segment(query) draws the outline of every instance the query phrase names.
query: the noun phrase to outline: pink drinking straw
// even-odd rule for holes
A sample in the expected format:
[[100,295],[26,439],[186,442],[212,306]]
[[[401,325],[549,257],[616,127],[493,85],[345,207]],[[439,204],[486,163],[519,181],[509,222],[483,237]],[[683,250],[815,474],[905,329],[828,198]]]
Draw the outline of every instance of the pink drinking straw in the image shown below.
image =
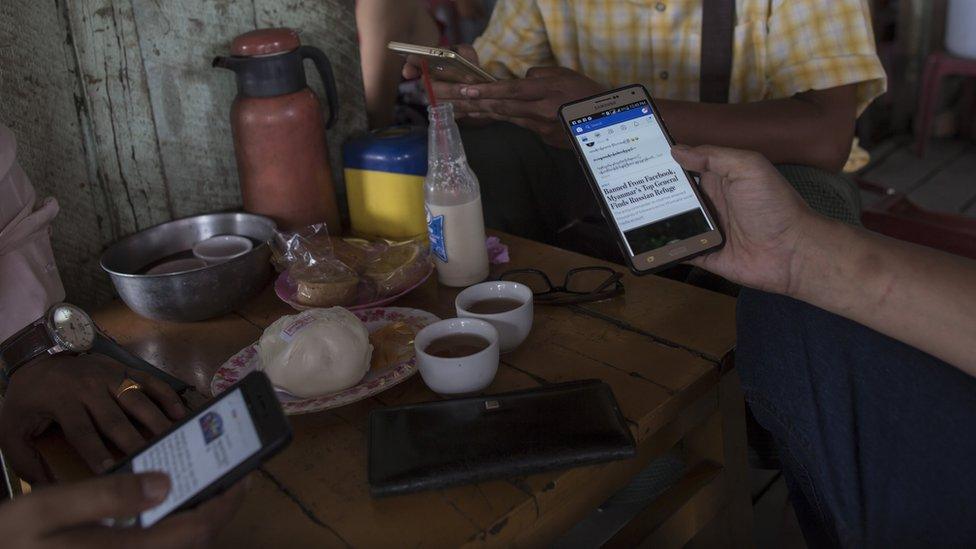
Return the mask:
[[426,90],[431,107],[437,107],[437,100],[433,90],[432,85],[430,80],[428,64],[426,59],[421,59],[422,78],[424,86]]

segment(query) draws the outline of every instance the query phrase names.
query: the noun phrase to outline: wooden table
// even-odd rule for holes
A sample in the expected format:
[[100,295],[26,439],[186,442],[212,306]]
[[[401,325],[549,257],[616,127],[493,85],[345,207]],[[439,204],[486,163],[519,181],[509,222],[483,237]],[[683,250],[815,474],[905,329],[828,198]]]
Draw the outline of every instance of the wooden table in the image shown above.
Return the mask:
[[[680,452],[688,466],[686,475],[614,538],[612,545],[632,547],[644,542],[679,547],[695,537],[738,545],[751,544],[751,509],[747,482],[743,407],[736,378],[724,360],[735,343],[733,299],[659,277],[624,276],[625,295],[603,302],[567,307],[538,306],[532,333],[519,350],[503,356],[491,393],[577,379],[600,378],[612,388],[639,444],[637,459],[384,499],[370,498],[366,478],[366,432],[368,411],[385,406],[437,399],[418,376],[375,397],[331,411],[291,417],[295,434],[292,446],[264,466],[238,514],[219,539],[219,546],[385,546],[542,545],[552,541],[597,507],[654,458],[669,450]],[[117,302],[93,315],[101,327],[134,352],[209,393],[209,381],[216,368],[236,351],[256,340],[266,326],[292,310],[277,299],[270,288],[238,312],[202,323],[178,324],[145,320]],[[493,275],[512,268],[537,267],[559,282],[569,268],[601,264],[598,260],[507,235],[499,235],[510,248],[511,263],[493,267]],[[395,305],[428,310],[444,318],[454,316],[455,290],[440,286],[433,279]]]

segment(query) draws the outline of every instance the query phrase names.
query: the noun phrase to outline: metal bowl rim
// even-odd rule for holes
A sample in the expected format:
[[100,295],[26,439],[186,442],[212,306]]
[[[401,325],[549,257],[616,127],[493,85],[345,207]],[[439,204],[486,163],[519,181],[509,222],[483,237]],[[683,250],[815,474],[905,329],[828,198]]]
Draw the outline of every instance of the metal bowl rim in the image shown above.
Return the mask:
[[247,252],[222,263],[200,267],[194,269],[172,273],[163,273],[151,275],[146,274],[124,273],[113,270],[105,265],[105,257],[116,247],[125,242],[135,238],[143,233],[170,224],[210,216],[232,216],[241,215],[254,218],[267,223],[273,232],[277,230],[277,225],[273,220],[267,217],[246,212],[217,212],[215,213],[201,214],[168,221],[146,228],[113,243],[102,254],[99,261],[100,267],[107,273],[114,276],[129,278],[149,279],[178,276],[240,262],[246,259],[265,248],[270,248],[268,241],[263,241]]
[[200,271],[207,269],[217,268],[222,266],[240,262],[247,259],[264,248],[268,247],[267,242],[262,242],[251,250],[243,254],[224,262],[212,265],[207,265],[189,270],[170,273],[162,273],[150,275],[148,274],[124,273],[113,271],[100,262],[101,268],[107,273],[113,276],[128,278],[151,279],[183,275]]

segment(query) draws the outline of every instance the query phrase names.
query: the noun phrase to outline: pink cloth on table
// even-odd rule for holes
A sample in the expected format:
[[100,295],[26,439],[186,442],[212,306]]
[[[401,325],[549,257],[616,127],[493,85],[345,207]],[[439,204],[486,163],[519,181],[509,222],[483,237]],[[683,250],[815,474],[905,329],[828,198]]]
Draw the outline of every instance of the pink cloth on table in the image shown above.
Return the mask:
[[50,240],[50,223],[60,210],[56,200],[49,197],[37,204],[36,193],[25,173],[16,161],[16,143],[13,133],[0,124],[0,343],[24,327],[41,317],[50,306],[64,299],[64,291],[54,258]]
[[499,238],[494,236],[487,237],[486,243],[488,251],[489,260],[491,264],[504,264],[510,262],[508,246],[501,243]]

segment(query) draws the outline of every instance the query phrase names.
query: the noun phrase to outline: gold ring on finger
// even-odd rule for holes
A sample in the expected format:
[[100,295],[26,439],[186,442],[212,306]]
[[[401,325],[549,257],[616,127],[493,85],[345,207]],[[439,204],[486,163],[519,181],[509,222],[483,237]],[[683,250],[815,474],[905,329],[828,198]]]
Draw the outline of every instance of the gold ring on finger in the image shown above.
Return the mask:
[[143,387],[140,383],[130,378],[125,378],[115,392],[115,398],[118,399],[126,392],[132,390],[141,391]]

